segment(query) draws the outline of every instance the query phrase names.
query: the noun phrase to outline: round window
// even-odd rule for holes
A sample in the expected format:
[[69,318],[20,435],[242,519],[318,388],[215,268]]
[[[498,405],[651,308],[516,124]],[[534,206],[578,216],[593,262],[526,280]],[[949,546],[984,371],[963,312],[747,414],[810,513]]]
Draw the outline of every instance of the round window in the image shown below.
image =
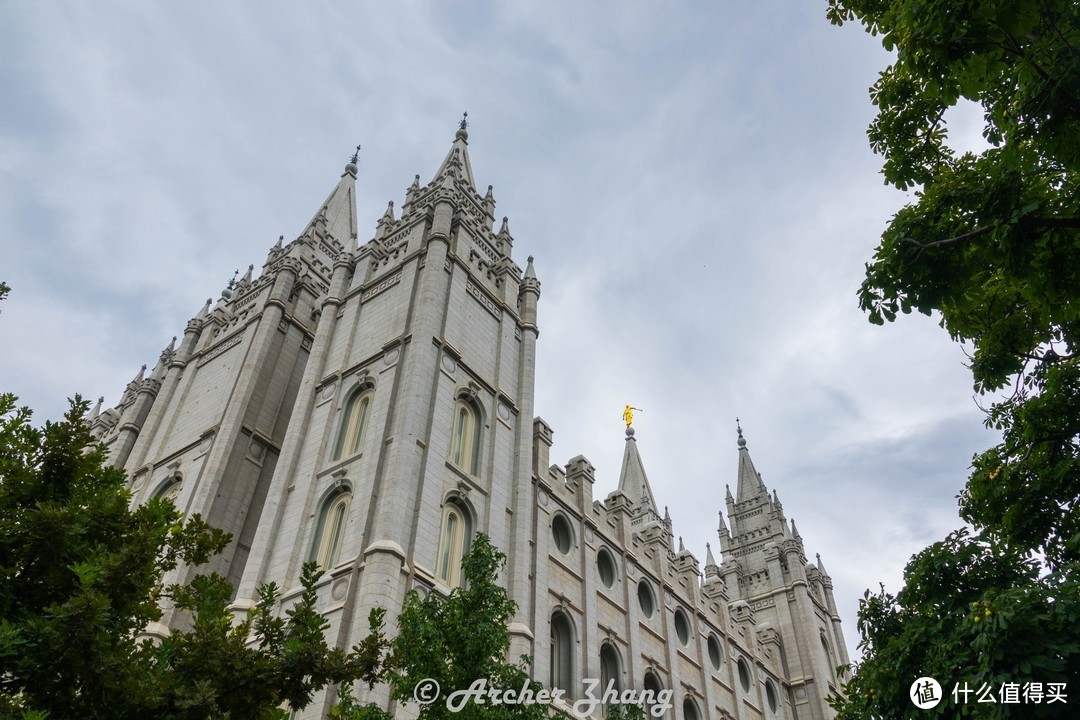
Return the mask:
[[690,634],[690,628],[688,619],[685,613],[680,609],[675,612],[675,627],[678,638],[681,645],[686,646],[689,644]]
[[770,711],[775,714],[778,708],[778,700],[775,686],[774,685],[771,680],[767,680],[765,686],[767,703]]
[[715,635],[710,635],[708,639],[708,650],[709,658],[715,670],[719,670],[721,668],[723,656],[722,649],[719,641]]
[[556,514],[552,522],[552,531],[555,544],[560,553],[564,555],[569,554],[573,544],[572,539],[573,537],[569,522],[562,514]]
[[655,609],[655,605],[652,591],[647,581],[643,580],[638,585],[638,593],[639,604],[643,614],[648,618],[652,616]]
[[617,575],[615,561],[611,554],[606,549],[602,549],[598,552],[597,561],[600,578],[604,586],[610,588],[614,586]]
[[751,688],[751,671],[749,666],[745,659],[740,658],[738,662],[738,673],[740,684],[744,692],[749,692]]

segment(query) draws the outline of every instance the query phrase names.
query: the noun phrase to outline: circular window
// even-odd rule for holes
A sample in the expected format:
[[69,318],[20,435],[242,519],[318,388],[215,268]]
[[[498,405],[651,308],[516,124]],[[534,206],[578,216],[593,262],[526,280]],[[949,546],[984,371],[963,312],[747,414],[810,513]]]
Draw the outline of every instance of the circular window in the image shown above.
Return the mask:
[[751,687],[751,671],[749,665],[744,658],[740,658],[738,661],[738,672],[739,680],[744,692],[749,692]]
[[722,649],[719,641],[715,635],[710,635],[708,639],[708,652],[709,658],[715,670],[719,670],[721,668],[723,656]]
[[598,552],[597,559],[598,569],[601,580],[604,586],[610,588],[614,586],[617,575],[615,561],[611,554],[606,549],[602,549]]
[[699,720],[699,715],[696,704],[691,699],[687,698],[683,704],[683,717],[687,720]]
[[552,531],[555,544],[561,554],[566,555],[570,552],[573,542],[573,534],[568,520],[562,514],[556,514],[552,522]]
[[689,644],[690,634],[690,627],[688,619],[685,613],[680,609],[675,612],[675,627],[677,636],[681,645],[685,646]]
[[652,616],[655,609],[655,604],[652,591],[647,581],[643,580],[638,585],[638,593],[639,604],[644,615],[647,619]]
[[774,685],[771,680],[767,680],[765,686],[767,703],[770,711],[775,714],[778,708],[778,700],[775,686]]

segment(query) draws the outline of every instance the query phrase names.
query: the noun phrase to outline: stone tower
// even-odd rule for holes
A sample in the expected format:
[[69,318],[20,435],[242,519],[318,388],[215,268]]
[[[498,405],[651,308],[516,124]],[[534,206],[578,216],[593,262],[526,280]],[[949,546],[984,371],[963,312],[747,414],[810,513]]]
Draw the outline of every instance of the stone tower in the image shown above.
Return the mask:
[[[497,225],[492,187],[478,193],[468,153],[468,132],[463,121],[443,162],[426,185],[415,177],[398,212],[391,202],[367,242],[357,243],[355,154],[326,200],[296,240],[274,244],[257,278],[252,267],[215,302],[208,301],[150,372],[140,371],[114,408],[93,411],[93,429],[110,447],[112,463],[127,470],[136,502],[166,494],[187,514],[199,513],[234,537],[212,568],[233,581],[238,612],[254,604],[258,585],[273,581],[284,590],[283,609],[297,599],[301,564],[314,559],[327,571],[319,585],[319,606],[330,623],[329,639],[346,648],[364,637],[371,608],[387,608],[389,628],[409,591],[449,593],[460,581],[460,561],[475,533],[483,532],[508,555],[504,583],[519,608],[511,626],[512,657],[530,654],[533,677],[581,699],[591,678],[623,688],[670,691],[669,718],[829,718],[823,699],[836,684],[830,667],[847,661],[829,581],[820,564],[807,566],[801,540],[757,475],[739,433],[739,501],[727,500],[734,535],[721,524],[722,567],[707,547],[704,576],[653,493],[632,427],[628,426],[617,488],[602,501],[592,498],[597,471],[580,455],[561,466],[550,464],[553,429],[533,412],[539,283],[530,256],[524,270],[511,258],[514,242],[505,217]],[[326,693],[298,717],[323,718],[333,698]],[[376,689],[373,699],[388,703],[386,689]],[[175,620],[166,610],[159,633]],[[415,710],[391,708],[408,718]]]

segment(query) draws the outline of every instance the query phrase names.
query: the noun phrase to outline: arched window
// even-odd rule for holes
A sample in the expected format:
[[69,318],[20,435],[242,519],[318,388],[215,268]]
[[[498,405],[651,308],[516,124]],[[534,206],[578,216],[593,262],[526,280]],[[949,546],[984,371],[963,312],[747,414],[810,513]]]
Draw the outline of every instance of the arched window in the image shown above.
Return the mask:
[[686,698],[683,703],[683,718],[686,720],[699,720],[700,718],[696,703],[691,698]]
[[823,631],[820,635],[820,640],[825,656],[826,663],[830,678],[835,679],[835,665],[830,648],[829,644]]
[[550,675],[552,688],[562,688],[568,696],[572,696],[573,680],[573,630],[569,618],[561,611],[557,611],[551,616],[550,659]]
[[473,475],[477,475],[479,471],[481,440],[480,410],[472,400],[463,397],[458,399],[455,405],[451,444],[450,460],[461,469]]
[[[602,698],[607,693],[609,688],[613,689],[616,693],[621,693],[622,689],[620,665],[618,653],[610,643],[606,642],[601,646],[600,655],[601,685],[598,692]],[[606,718],[607,704],[602,710]]]
[[164,484],[161,487],[156,494],[157,498],[170,501],[174,506],[178,506],[178,499],[183,487],[182,477],[178,474],[172,477]]
[[347,521],[351,494],[348,490],[344,489],[330,496],[325,502],[320,517],[314,550],[314,559],[323,570],[330,570],[338,561]]
[[653,706],[658,705],[663,691],[663,687],[657,675],[651,671],[647,671],[644,677],[642,697],[646,716],[649,717],[658,717],[653,712]]
[[343,408],[340,427],[333,455],[334,460],[353,455],[361,449],[366,429],[373,393],[370,387],[362,387],[352,393]]
[[448,501],[444,508],[437,561],[437,577],[449,587],[458,587],[461,582],[461,564],[471,536],[471,520],[467,510],[455,501]]

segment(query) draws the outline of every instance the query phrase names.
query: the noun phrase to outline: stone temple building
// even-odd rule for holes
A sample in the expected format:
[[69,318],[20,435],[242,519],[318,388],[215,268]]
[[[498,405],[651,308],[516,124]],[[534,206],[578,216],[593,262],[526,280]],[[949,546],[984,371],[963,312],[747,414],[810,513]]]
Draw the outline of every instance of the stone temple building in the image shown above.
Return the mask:
[[[824,698],[838,690],[836,667],[849,661],[829,577],[820,561],[808,562],[801,535],[755,469],[741,431],[732,446],[733,485],[719,519],[719,552],[706,545],[703,565],[673,534],[672,521],[653,494],[633,428],[628,425],[617,491],[594,499],[595,468],[582,456],[551,464],[552,428],[534,412],[534,382],[541,288],[531,256],[523,269],[512,257],[515,242],[505,218],[497,225],[492,188],[477,192],[463,122],[444,160],[426,185],[417,175],[397,213],[392,202],[362,245],[356,214],[356,156],[296,240],[271,247],[259,274],[252,269],[196,314],[150,372],[140,371],[115,407],[91,412],[94,431],[110,448],[111,462],[127,471],[135,502],[168,495],[185,514],[197,514],[234,535],[230,546],[210,566],[235,584],[237,610],[254,605],[257,586],[272,581],[285,590],[285,607],[298,596],[301,564],[316,559],[326,570],[318,592],[331,640],[346,648],[366,635],[369,610],[387,607],[389,628],[408,591],[447,592],[460,582],[460,558],[480,531],[509,556],[502,580],[517,605],[511,657],[533,656],[532,677],[580,699],[589,678],[624,689],[672,691],[666,718],[819,719],[833,716]],[[334,696],[326,692],[297,717],[324,718]],[[376,688],[373,698],[388,705],[388,691]],[[409,705],[394,709],[408,718],[417,712]],[[168,613],[152,632],[167,632]]]

